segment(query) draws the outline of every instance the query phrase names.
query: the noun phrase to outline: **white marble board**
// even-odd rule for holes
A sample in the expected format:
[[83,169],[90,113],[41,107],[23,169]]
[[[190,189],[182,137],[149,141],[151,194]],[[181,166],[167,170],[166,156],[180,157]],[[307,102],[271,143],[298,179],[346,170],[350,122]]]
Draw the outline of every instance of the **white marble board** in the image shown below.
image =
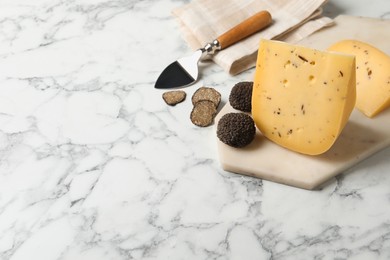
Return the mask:
[[[390,108],[372,119],[366,117],[355,108],[346,126],[337,140],[330,150],[319,156],[304,155],[290,151],[275,144],[264,137],[257,131],[255,139],[249,146],[239,149],[228,146],[217,139],[219,159],[223,169],[232,172],[252,176],[271,181],[306,189],[314,189],[333,177],[341,173],[345,170],[390,145]],[[370,43],[384,51],[390,55],[390,20],[385,20],[348,16],[343,15],[336,17],[334,26],[324,29],[303,40],[298,44],[321,49],[325,49],[334,42],[348,38],[360,40]],[[227,103],[216,117],[216,125],[222,115],[235,110]]]

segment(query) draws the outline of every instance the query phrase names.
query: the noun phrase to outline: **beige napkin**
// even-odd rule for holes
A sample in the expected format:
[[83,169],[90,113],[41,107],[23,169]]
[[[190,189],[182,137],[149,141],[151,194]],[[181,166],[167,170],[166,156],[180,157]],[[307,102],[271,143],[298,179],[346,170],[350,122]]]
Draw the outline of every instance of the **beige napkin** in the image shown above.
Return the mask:
[[211,59],[226,71],[234,75],[255,66],[258,45],[261,38],[282,40],[287,42],[294,43],[323,27],[331,25],[334,22],[329,18],[321,16],[322,11],[321,7],[327,0],[195,0],[188,4],[173,10],[173,14],[177,17],[179,22],[181,31],[184,39],[193,50],[203,47],[207,43],[215,39],[223,33],[254,14],[262,10],[266,10],[271,13],[273,20],[272,25],[232,46],[213,55]]

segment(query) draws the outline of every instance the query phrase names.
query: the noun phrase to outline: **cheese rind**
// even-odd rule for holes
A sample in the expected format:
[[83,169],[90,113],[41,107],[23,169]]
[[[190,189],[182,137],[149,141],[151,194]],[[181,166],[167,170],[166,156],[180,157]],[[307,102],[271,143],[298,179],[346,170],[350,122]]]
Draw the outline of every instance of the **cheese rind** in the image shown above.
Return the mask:
[[334,44],[327,49],[330,50],[350,54],[356,56],[356,80],[357,96],[356,107],[368,117],[373,117],[385,109],[390,106],[390,56],[375,47],[363,42],[355,40],[344,40]]
[[262,40],[259,46],[252,98],[252,116],[256,125],[263,135],[272,141],[286,148],[303,154],[316,155],[326,152],[333,144],[343,129],[355,105],[356,98],[355,77],[355,56],[324,52],[300,46],[296,46],[276,41]]

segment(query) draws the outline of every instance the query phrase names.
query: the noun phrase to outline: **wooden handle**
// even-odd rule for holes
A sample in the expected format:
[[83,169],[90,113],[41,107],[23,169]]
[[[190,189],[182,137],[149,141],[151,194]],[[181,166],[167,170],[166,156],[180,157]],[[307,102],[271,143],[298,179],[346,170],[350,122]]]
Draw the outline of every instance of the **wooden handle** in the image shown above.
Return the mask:
[[222,50],[253,34],[268,26],[272,21],[271,14],[267,11],[260,11],[234,27],[217,38],[217,39],[220,44]]

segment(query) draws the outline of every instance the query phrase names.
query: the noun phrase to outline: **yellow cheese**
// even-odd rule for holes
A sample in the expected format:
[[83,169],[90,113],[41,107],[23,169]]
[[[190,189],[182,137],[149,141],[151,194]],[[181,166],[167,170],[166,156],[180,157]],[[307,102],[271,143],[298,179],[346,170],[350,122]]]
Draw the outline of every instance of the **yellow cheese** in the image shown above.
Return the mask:
[[263,135],[281,146],[300,153],[314,155],[326,152],[334,143],[348,120],[356,102],[355,71],[355,56],[320,51],[304,47],[291,45],[276,41],[262,40],[259,46],[252,97],[252,115],[256,125]]
[[356,80],[357,96],[356,107],[368,117],[373,117],[385,109],[390,106],[390,57],[386,54],[369,44],[354,40],[346,40],[333,44],[329,49],[329,50],[341,52],[357,56],[356,57]]

